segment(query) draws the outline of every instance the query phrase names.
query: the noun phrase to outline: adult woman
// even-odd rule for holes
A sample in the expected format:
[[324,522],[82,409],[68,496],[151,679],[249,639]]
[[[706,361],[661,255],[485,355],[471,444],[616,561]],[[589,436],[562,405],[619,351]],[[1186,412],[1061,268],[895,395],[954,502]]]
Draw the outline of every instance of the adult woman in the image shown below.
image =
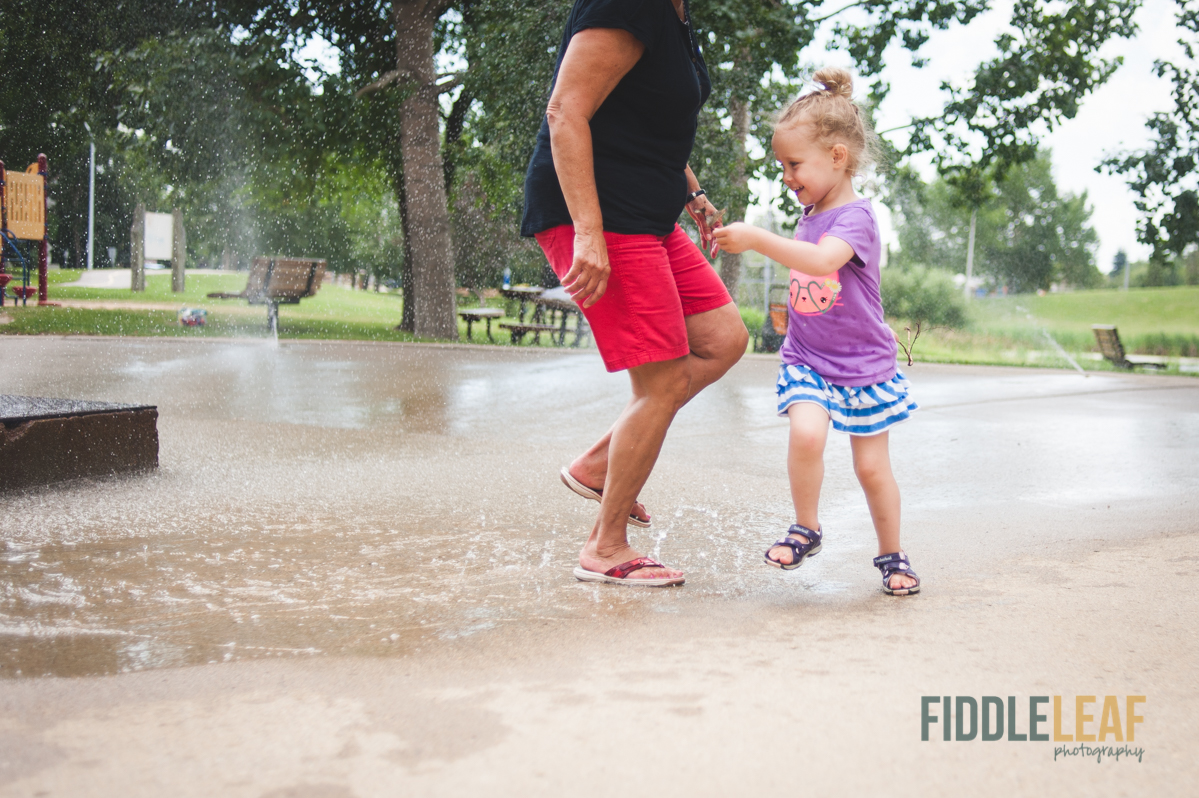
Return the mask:
[[705,243],[712,235],[707,219],[716,214],[687,164],[694,139],[699,110],[711,90],[706,69],[692,33],[686,0],[576,0],[564,33],[550,99],[527,176],[523,234],[536,236],[553,268],[586,316],[608,371],[629,370],[633,396],[609,432],[561,473],[564,481],[578,493],[601,500],[600,512],[574,574],[580,579],[652,586],[683,583],[683,574],[640,556],[627,542],[627,523],[648,524],[648,516],[636,500],[657,458],[667,430],[677,410],[703,388],[720,378],[743,354],[749,336],[730,297],[706,259],[675,223],[684,205],[700,227]]

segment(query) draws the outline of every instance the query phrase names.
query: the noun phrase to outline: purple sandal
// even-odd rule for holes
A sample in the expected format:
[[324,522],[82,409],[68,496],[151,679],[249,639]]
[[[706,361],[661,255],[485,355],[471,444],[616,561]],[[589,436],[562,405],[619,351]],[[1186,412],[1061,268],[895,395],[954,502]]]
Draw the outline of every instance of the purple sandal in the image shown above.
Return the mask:
[[[786,570],[793,570],[799,568],[805,559],[818,553],[822,547],[822,529],[812,530],[796,523],[789,528],[786,536],[776,542],[766,551],[764,559],[767,564]],[[787,546],[793,550],[793,558],[791,563],[785,564],[769,556],[771,549],[779,546]],[[809,538],[807,543],[790,536],[796,534]]]
[[[916,573],[911,569],[909,560],[905,552],[901,551],[896,553],[887,554],[874,558],[873,563],[882,573],[883,589],[886,594],[900,596],[914,594],[920,592],[920,580]],[[891,577],[896,574],[903,574],[915,580],[916,584],[910,587],[891,589],[889,582]]]

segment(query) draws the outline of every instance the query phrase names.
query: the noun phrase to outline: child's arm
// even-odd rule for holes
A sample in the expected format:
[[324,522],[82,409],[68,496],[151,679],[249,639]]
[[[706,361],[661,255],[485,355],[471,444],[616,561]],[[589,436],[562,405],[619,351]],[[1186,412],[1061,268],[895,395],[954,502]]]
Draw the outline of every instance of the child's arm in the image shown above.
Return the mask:
[[834,273],[848,262],[854,255],[854,249],[844,240],[831,236],[824,236],[818,245],[789,239],[739,221],[713,230],[713,235],[720,248],[732,254],[740,253],[751,249],[787,267],[812,276],[821,276]]

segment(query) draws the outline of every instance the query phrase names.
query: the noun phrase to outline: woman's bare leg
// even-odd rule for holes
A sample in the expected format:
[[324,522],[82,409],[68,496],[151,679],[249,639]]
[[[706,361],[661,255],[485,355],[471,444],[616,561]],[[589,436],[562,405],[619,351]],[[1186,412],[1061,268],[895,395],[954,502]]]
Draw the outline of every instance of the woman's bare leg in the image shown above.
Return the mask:
[[[633,398],[613,427],[608,448],[608,466],[599,515],[579,558],[580,565],[587,570],[602,573],[617,565],[642,556],[629,546],[627,535],[628,516],[638,494],[644,485],[656,461],[667,431],[676,413],[690,395],[691,370],[688,357],[646,364],[629,369]],[[681,572],[663,568],[648,568],[633,572],[628,579],[678,577]]]
[[[852,436],[851,441],[855,473],[865,493],[878,539],[880,556],[900,551],[900,493],[889,461],[888,432],[870,436]],[[894,590],[915,586],[916,580],[904,574],[896,573],[891,577],[889,586]]]
[[[823,455],[827,439],[829,424],[829,415],[822,406],[808,402],[793,403],[788,409],[790,428],[788,455],[788,472],[795,511],[796,523],[812,530],[819,530],[819,499],[824,473]],[[774,546],[768,553],[768,557],[785,565],[793,563],[794,551],[786,546]],[[810,542],[806,536],[796,534],[791,536],[803,542]]]
[[[691,376],[690,388],[684,404],[705,388],[720,379],[744,354],[748,341],[748,335],[735,304],[730,303],[720,308],[686,317],[690,353],[686,358]],[[579,482],[591,487],[604,486],[608,469],[609,450],[615,426],[569,465],[569,471]],[[638,501],[632,510],[640,519],[649,520],[644,508]],[[637,400],[635,396],[626,408],[621,418]]]

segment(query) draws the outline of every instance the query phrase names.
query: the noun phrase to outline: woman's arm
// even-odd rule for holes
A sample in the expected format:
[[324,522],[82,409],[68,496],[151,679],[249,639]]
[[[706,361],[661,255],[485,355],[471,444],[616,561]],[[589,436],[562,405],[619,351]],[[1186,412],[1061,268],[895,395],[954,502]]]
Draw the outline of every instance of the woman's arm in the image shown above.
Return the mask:
[[854,249],[844,240],[831,236],[826,236],[817,244],[788,239],[754,226],[738,222],[719,228],[713,232],[715,240],[724,250],[734,254],[752,249],[787,267],[812,276],[821,276],[831,274],[846,264],[854,255]]
[[576,302],[590,308],[605,292],[610,271],[595,180],[590,120],[613,89],[642,56],[645,46],[629,32],[618,29],[595,28],[581,31],[572,37],[560,67],[557,80],[546,111],[555,170],[575,229],[574,254],[571,268],[561,281]]

